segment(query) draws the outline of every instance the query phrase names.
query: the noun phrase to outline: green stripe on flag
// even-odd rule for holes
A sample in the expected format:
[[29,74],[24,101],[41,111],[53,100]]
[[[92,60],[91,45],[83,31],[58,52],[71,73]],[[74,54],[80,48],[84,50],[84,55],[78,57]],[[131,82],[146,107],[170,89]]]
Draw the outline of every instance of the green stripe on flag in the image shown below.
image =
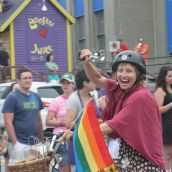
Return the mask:
[[75,128],[76,132],[75,130],[77,137],[76,135],[75,143],[75,147],[77,155],[83,169],[84,170],[91,171],[89,165],[85,156],[85,154],[82,147],[81,143],[78,136],[78,129],[79,125],[82,125],[81,123],[82,121],[82,117],[81,120],[79,122],[79,124],[78,123],[76,130]]

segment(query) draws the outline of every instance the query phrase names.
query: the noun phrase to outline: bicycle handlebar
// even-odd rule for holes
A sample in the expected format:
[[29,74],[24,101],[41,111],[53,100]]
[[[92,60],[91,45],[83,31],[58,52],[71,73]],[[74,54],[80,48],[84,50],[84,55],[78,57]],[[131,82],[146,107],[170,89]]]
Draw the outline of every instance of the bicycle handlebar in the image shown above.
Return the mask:
[[55,146],[55,145],[57,142],[61,144],[59,141],[59,139],[64,133],[65,132],[60,132],[60,133],[53,136],[50,144],[49,151],[52,151],[53,153]]

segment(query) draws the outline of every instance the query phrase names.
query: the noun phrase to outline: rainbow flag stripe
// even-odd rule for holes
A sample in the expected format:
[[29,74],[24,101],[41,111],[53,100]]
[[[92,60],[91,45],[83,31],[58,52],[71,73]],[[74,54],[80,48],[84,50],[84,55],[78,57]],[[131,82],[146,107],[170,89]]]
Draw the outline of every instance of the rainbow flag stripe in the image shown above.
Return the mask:
[[88,104],[83,110],[77,125],[74,131],[73,138],[74,154],[76,163],[76,167],[78,172],[116,172],[119,170],[117,170],[111,157],[108,150],[102,134],[99,127],[98,121],[96,115],[96,109],[95,104],[93,100],[91,100]]

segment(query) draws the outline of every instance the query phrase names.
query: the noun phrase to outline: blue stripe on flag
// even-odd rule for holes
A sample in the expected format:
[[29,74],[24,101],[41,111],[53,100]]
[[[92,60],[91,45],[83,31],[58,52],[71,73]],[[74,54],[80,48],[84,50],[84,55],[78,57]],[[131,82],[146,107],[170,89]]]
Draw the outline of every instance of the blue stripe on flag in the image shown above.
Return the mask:
[[73,144],[74,154],[76,165],[77,172],[84,172],[80,162],[77,155],[76,148],[74,145],[76,144],[74,143],[76,139],[76,137],[78,134],[77,135],[79,125],[78,124],[74,131],[73,136]]

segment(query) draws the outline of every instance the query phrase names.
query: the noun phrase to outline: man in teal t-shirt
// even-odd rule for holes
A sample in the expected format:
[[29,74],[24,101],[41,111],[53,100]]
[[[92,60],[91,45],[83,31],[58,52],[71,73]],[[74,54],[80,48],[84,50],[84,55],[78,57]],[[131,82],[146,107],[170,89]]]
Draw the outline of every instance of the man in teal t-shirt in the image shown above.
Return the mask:
[[18,70],[18,81],[20,88],[20,89],[16,91],[9,94],[6,99],[4,103],[4,105],[2,111],[4,114],[5,126],[8,132],[11,144],[9,144],[10,148],[9,152],[10,156],[10,159],[21,160],[26,159],[25,154],[31,147],[31,145],[35,145],[36,144],[43,140],[43,136],[42,123],[41,119],[40,110],[44,108],[43,107],[40,97],[35,93],[30,91],[30,89],[32,82],[32,73],[28,69],[22,68]]

